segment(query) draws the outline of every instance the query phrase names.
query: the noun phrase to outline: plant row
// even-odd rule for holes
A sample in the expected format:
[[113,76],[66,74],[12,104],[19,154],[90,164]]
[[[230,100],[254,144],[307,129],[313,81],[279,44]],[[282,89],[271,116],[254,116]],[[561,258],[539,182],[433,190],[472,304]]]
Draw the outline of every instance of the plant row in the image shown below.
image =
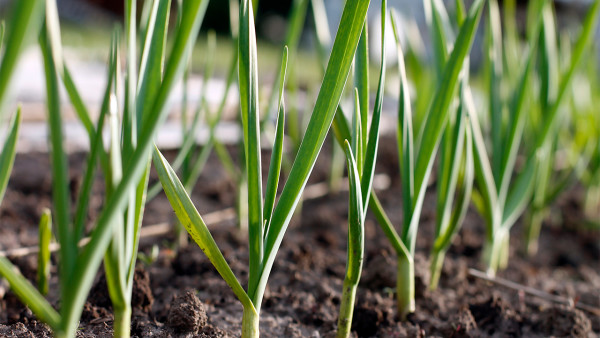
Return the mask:
[[[200,247],[243,305],[242,337],[258,337],[260,312],[268,280],[289,223],[301,205],[302,193],[331,128],[334,143],[330,175],[330,189],[338,189],[346,162],[349,188],[347,259],[337,336],[348,337],[364,254],[364,225],[369,209],[397,255],[397,312],[402,319],[415,310],[414,256],[422,209],[432,175],[436,182],[435,236],[430,257],[432,289],[437,287],[446,253],[463,224],[468,207],[472,204],[484,219],[486,233],[483,260],[489,275],[509,265],[510,230],[520,218],[524,223],[527,253],[535,254],[540,230],[554,201],[576,183],[586,188],[585,210],[592,226],[598,227],[600,199],[600,117],[595,108],[600,101],[600,86],[591,47],[600,9],[600,0],[593,1],[576,35],[560,34],[552,2],[544,0],[529,1],[527,27],[521,36],[516,24],[516,0],[503,1],[503,17],[497,0],[475,0],[467,11],[462,0],[456,0],[452,14],[440,0],[423,0],[431,44],[429,58],[423,48],[425,39],[412,35],[410,20],[389,11],[385,0],[381,4],[381,46],[375,99],[372,110],[367,12],[370,0],[347,0],[332,44],[323,0],[294,0],[277,77],[265,102],[261,102],[257,44],[254,21],[258,1],[230,0],[231,42],[235,48],[225,79],[225,90],[216,109],[208,104],[206,92],[215,64],[216,35],[209,33],[199,103],[189,114],[187,85],[195,43],[209,1],[205,0],[177,0],[176,24],[170,26],[171,0],[146,0],[138,13],[137,1],[125,0],[125,28],[117,28],[112,35],[103,101],[98,114],[93,116],[79,94],[62,51],[60,27],[55,0],[24,0],[15,2],[12,19],[1,39],[3,51],[0,67],[0,113],[5,110],[10,80],[23,49],[36,41],[42,51],[46,83],[53,208],[45,212],[40,222],[40,247],[37,288],[21,275],[7,258],[0,256],[0,273],[23,302],[60,337],[75,337],[85,301],[102,262],[114,314],[114,336],[130,336],[132,288],[145,203],[163,190],[176,214],[181,246],[190,238]],[[237,187],[237,212],[240,231],[247,231],[250,274],[245,288],[236,277],[189,196],[213,150]],[[402,224],[394,225],[373,189],[383,103],[389,96],[397,100],[397,144],[402,201]],[[63,117],[59,92],[62,86],[87,133],[90,152],[74,206],[70,194],[66,153],[63,143]],[[317,56],[322,66],[322,81],[308,86],[317,95],[312,109],[285,104],[285,97],[295,102],[300,89],[296,76],[298,45],[307,14],[313,17]],[[152,143],[170,109],[168,100],[176,83],[184,83],[181,124],[182,146],[171,164]],[[227,96],[237,82],[239,90],[240,160],[235,162],[217,136],[217,127],[223,118]],[[21,117],[20,108],[10,120],[0,159],[0,199],[6,189],[14,160]],[[59,309],[55,309],[47,299],[52,235],[59,244]],[[99,172],[105,181],[104,203],[90,231],[86,233],[93,182]],[[267,178],[262,175],[261,143],[268,137],[273,143]],[[208,125],[209,139],[202,147],[194,143],[202,125]],[[479,67],[471,66],[470,55],[480,48],[484,59]],[[151,164],[157,171],[160,183],[148,184]],[[390,77],[400,85],[394,93],[385,87]],[[345,112],[341,104],[348,97],[353,103],[351,112]],[[476,38],[481,17],[485,17],[482,37]],[[387,62],[388,49],[394,49],[397,60]],[[386,82],[389,63],[397,66]],[[103,141],[103,134],[110,135],[107,147]],[[282,170],[287,180],[279,184]],[[79,245],[85,235],[90,242]]]

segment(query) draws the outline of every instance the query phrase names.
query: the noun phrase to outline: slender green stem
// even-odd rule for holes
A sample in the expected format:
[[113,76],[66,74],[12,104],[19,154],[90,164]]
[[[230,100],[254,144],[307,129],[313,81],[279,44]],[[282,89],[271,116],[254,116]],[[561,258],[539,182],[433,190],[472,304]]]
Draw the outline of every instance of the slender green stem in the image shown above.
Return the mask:
[[242,333],[241,338],[259,338],[259,315],[254,308],[244,307],[243,313],[242,324]]
[[50,268],[51,264],[50,259],[50,250],[49,246],[52,238],[52,221],[50,209],[45,209],[42,215],[39,225],[39,242],[38,265],[37,277],[38,289],[42,295],[47,295],[49,290]]
[[396,288],[397,294],[397,303],[398,313],[401,319],[405,320],[408,314],[415,311],[415,289],[414,266],[414,259],[410,256],[400,255],[398,256],[397,277],[397,284]]
[[351,327],[356,294],[358,283],[355,283],[347,278],[343,282],[343,294],[340,307],[340,313],[337,324],[338,326],[336,337],[340,338],[349,337],[351,332]]
[[[491,238],[487,238],[485,244],[484,243],[483,256],[484,264],[486,265],[487,271],[486,271],[489,276],[495,276],[496,272],[501,268],[501,261],[507,260],[507,252],[503,253],[504,250],[508,251],[508,233],[503,227],[499,227],[499,230],[495,232]],[[506,259],[501,257],[506,253]]]
[[528,222],[525,236],[526,246],[526,252],[530,257],[536,254],[538,250],[538,240],[540,233],[542,224],[545,217],[546,213],[540,210],[538,211],[532,210],[529,216],[529,222]]
[[443,266],[446,252],[443,249],[438,251],[434,251],[431,253],[430,274],[431,275],[429,285],[429,290],[435,290],[437,289]]
[[127,305],[123,308],[114,308],[114,321],[113,325],[114,333],[114,337],[130,337],[131,325],[131,309],[130,305]]
[[503,270],[507,268],[509,260],[510,236],[508,229],[501,238],[500,245],[500,250],[498,260],[498,266],[500,270]]

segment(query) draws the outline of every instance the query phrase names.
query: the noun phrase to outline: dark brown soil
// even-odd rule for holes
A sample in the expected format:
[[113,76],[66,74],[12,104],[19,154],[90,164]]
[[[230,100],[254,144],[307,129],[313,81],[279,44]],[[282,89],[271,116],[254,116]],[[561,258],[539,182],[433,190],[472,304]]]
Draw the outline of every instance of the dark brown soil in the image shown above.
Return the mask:
[[[596,315],[560,305],[477,279],[468,274],[468,268],[481,268],[480,255],[484,232],[482,220],[473,210],[469,211],[465,225],[447,255],[438,290],[429,292],[427,285],[429,277],[428,254],[431,246],[435,214],[435,195],[431,193],[426,197],[417,244],[416,267],[416,310],[404,323],[396,318],[394,291],[396,275],[395,256],[384,235],[371,217],[366,224],[365,261],[355,309],[353,329],[357,337],[417,337],[432,336],[455,337],[540,337],[555,336],[596,337],[600,332],[600,318]],[[347,194],[339,193],[303,202],[301,213],[294,218],[286,235],[270,278],[261,312],[261,336],[266,337],[330,337],[335,331],[346,260],[346,240]],[[174,249],[174,234],[161,237],[142,240],[141,250],[147,254],[156,243],[160,248],[159,258],[149,265],[137,264],[133,302],[132,334],[141,337],[234,337],[240,335],[242,307],[200,249],[193,243],[179,251]],[[550,223],[542,229],[539,254],[532,258],[523,258],[520,249],[521,228],[518,223],[512,232],[509,268],[498,274],[503,278],[598,308],[600,304],[600,233],[578,228],[580,191],[574,189],[553,207],[553,214],[562,216],[558,225]],[[0,213],[0,251],[37,243],[37,224],[43,207],[51,206],[50,172],[46,154],[19,155]],[[50,337],[52,333],[31,314],[5,286],[0,283],[0,337]],[[216,159],[209,161],[192,197],[202,214],[234,205],[235,188]],[[78,337],[110,337],[112,333],[112,309],[101,272],[84,309]],[[246,239],[232,220],[210,226],[212,233],[234,272],[244,284],[248,276]],[[394,140],[383,139],[377,171],[391,175],[392,183],[390,189],[378,193],[394,224],[401,225],[401,200]],[[173,221],[174,215],[163,194],[147,205],[144,224]],[[31,281],[35,280],[36,256],[32,255],[12,260]],[[76,191],[84,156],[76,153],[70,160],[73,175],[72,186]],[[326,159],[321,159],[310,182],[325,181],[328,163]],[[56,271],[54,267],[49,300],[58,306]],[[100,182],[92,206],[96,209],[102,205]]]

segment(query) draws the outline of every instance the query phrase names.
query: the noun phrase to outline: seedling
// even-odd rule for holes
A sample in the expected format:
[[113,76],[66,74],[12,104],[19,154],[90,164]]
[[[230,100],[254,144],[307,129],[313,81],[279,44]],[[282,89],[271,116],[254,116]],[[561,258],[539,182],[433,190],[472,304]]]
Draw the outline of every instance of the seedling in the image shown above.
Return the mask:
[[[473,195],[474,204],[485,219],[487,232],[484,250],[484,259],[488,274],[493,275],[508,264],[509,231],[530,202],[534,185],[536,172],[539,168],[539,161],[543,158],[542,149],[552,138],[560,105],[566,93],[571,78],[595,27],[600,1],[595,1],[584,19],[581,33],[576,45],[567,71],[561,80],[555,98],[549,106],[536,138],[533,153],[529,154],[525,164],[515,180],[511,183],[518,151],[522,136],[525,119],[524,111],[530,80],[534,65],[538,39],[542,24],[542,15],[538,15],[537,24],[532,27],[533,31],[530,35],[530,50],[520,73],[518,84],[511,94],[510,103],[505,103],[510,113],[509,122],[502,129],[505,133],[492,138],[492,162],[488,156],[483,135],[476,116],[470,119],[473,136],[476,180],[478,188]],[[495,52],[499,54],[497,34],[490,34],[490,46],[494,46]],[[492,122],[499,119],[496,115],[501,113],[493,106],[490,110]],[[491,97],[498,95],[498,86],[490,84]],[[495,16],[499,15],[491,6],[490,15]],[[499,31],[499,27],[492,25],[489,30]],[[473,102],[466,104],[473,109]],[[490,67],[494,72],[500,68]],[[540,6],[549,6],[545,2]],[[501,60],[501,56],[494,59]]]
[[[473,166],[472,143],[470,128],[468,128],[468,115],[464,106],[464,100],[460,99],[456,114],[450,114],[440,145],[440,158],[437,173],[437,213],[434,242],[431,252],[429,289],[436,289],[438,284],[446,253],[454,237],[462,225],[470,201],[473,182]],[[443,3],[439,1],[426,2],[426,10],[434,47],[436,78],[441,78],[443,74],[441,72],[447,61],[449,41],[454,41],[454,32],[450,20]],[[456,25],[460,27],[464,21],[464,4],[460,1],[456,1]],[[466,61],[461,85],[459,91],[461,99],[469,80],[468,73],[469,61]],[[456,198],[456,205],[452,204]]]
[[[242,337],[257,337],[259,330],[259,313],[267,281],[284,234],[324,141],[339,102],[366,15],[369,1],[360,1],[346,4],[325,76],[306,132],[293,165],[278,202],[272,207],[271,203],[277,190],[274,175],[279,172],[281,157],[272,157],[270,170],[265,199],[263,204],[259,134],[258,89],[256,45],[252,4],[247,0],[240,5],[239,68],[240,102],[244,132],[244,150],[248,170],[249,260],[249,277],[247,291],[243,289],[219,250],[204,222],[172,169],[158,151],[154,152],[153,159],[166,194],[179,219],[225,280],[243,305]],[[280,99],[278,125],[283,121],[283,75],[280,79]],[[286,67],[285,51],[281,67]],[[283,137],[278,135],[276,142],[282,143]],[[282,128],[275,133],[283,134]],[[280,145],[276,144],[274,149],[279,149]]]
[[[57,13],[54,1],[46,2],[47,26],[42,29],[40,41],[45,66],[53,184],[54,217],[60,249],[59,254],[60,312],[56,311],[30,283],[12,269],[12,265],[2,257],[0,261],[0,272],[9,282],[14,291],[39,319],[47,323],[58,337],[74,337],[83,306],[101,262],[104,256],[109,291],[115,311],[115,335],[128,337],[130,329],[130,304],[133,270],[137,253],[137,242],[147,183],[151,145],[158,127],[166,117],[168,111],[166,103],[172,89],[181,76],[189,51],[193,45],[207,5],[207,1],[193,0],[182,3],[182,20],[175,33],[173,47],[168,61],[164,62],[164,42],[169,1],[156,0],[149,15],[139,74],[137,78],[135,14],[135,1],[126,2],[126,35],[128,40],[126,93],[122,122],[117,117],[119,102],[116,94],[119,75],[117,37],[113,38],[110,58],[108,81],[98,123],[94,126],[63,62]],[[71,218],[67,174],[66,157],[63,147],[62,124],[58,91],[61,76],[78,114],[89,134],[91,151],[75,213]],[[90,242],[79,250],[78,243],[82,236],[96,163],[99,158],[105,176],[109,195],[92,232]],[[105,116],[109,119],[112,142],[108,154],[103,151],[101,138]],[[34,1],[18,2],[32,5]],[[27,20],[19,22],[25,26]],[[154,104],[140,104],[148,101]],[[122,136],[118,135],[122,127]]]
[[[420,138],[419,147],[415,147],[415,138],[413,133],[412,112],[402,50],[400,46],[398,32],[394,15],[391,15],[392,25],[397,42],[401,83],[399,99],[398,134],[398,146],[403,195],[404,225],[401,237],[395,229],[375,193],[371,194],[369,204],[370,208],[398,256],[397,290],[397,303],[399,316],[405,319],[407,314],[415,311],[414,294],[414,254],[418,224],[426,186],[447,119],[454,94],[458,86],[459,78],[467,54],[471,47],[476,28],[483,8],[484,1],[475,1],[461,27],[453,49],[444,68],[441,84],[435,91],[433,102],[424,120],[425,125],[420,130],[428,130]],[[349,126],[342,109],[338,107],[333,126],[336,138],[340,144],[351,135]]]

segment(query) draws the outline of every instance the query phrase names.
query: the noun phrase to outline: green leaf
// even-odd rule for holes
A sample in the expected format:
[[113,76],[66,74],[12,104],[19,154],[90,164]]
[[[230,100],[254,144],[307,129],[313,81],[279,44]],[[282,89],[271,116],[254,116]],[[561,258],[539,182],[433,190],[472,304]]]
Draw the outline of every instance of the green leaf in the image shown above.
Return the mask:
[[35,314],[37,318],[46,323],[56,332],[60,330],[61,326],[61,317],[56,311],[37,289],[22,275],[16,271],[16,267],[4,256],[0,256],[0,275],[6,279],[11,287],[11,289],[31,310]]
[[513,100],[510,105],[511,117],[507,129],[508,133],[504,141],[503,150],[503,157],[500,165],[499,184],[498,199],[502,206],[504,205],[514,167],[518,153],[518,149],[521,142],[525,120],[525,105],[528,97],[531,74],[534,68],[535,56],[537,48],[537,43],[534,43],[531,47],[529,54],[517,87],[514,93]]
[[0,157],[0,204],[3,199],[12,170],[16,153],[16,142],[17,140],[21,122],[21,108],[19,107],[9,123],[8,131],[9,131],[8,135],[5,140]]
[[[107,156],[104,152],[102,134],[103,134],[105,117],[109,109],[111,93],[111,89],[113,85],[114,77],[114,72],[116,68],[116,58],[111,49],[110,53],[106,86],[96,128],[91,127],[91,133],[90,151],[87,161],[84,176],[79,194],[77,200],[75,215],[73,219],[74,225],[74,240],[79,241],[83,236],[88,213],[89,202],[91,198],[93,184],[95,180],[97,160],[102,155]],[[103,166],[104,173],[108,173],[109,169],[108,164],[108,158],[103,159],[106,162]],[[64,79],[71,78],[65,66]],[[81,107],[86,108],[81,101]],[[78,94],[73,97],[78,98]]]
[[125,102],[123,112],[123,154],[126,159],[130,157],[137,143],[137,133],[138,125],[136,104],[137,66],[137,31],[136,27],[137,19],[137,2],[134,0],[125,0],[125,24],[126,58],[127,75],[125,81]]
[[281,166],[283,149],[285,118],[284,93],[285,78],[288,58],[288,51],[287,46],[284,49],[280,73],[281,74],[279,84],[279,111],[277,121],[274,144],[272,150],[272,154],[270,163],[265,196],[265,201],[263,214],[265,221],[265,234],[268,230],[271,221],[271,216],[273,209],[279,181]]
[[150,105],[145,103],[152,100],[157,95],[160,88],[162,78],[165,55],[165,48],[171,4],[171,0],[163,0],[161,1],[155,1],[150,17],[143,50],[137,87],[138,89],[137,95],[136,118],[138,125],[144,127],[146,123],[146,115],[154,108]]
[[576,69],[581,60],[585,51],[589,48],[591,39],[595,30],[597,24],[600,11],[600,0],[595,0],[589,8],[582,24],[580,35],[573,49],[571,60],[568,66],[566,73],[562,76],[555,102],[550,108],[544,119],[541,133],[538,138],[537,147],[541,147],[550,136],[553,125],[556,123],[556,116],[563,99],[566,94]]
[[206,225],[191,201],[186,191],[173,170],[157,148],[156,146],[152,156],[154,165],[169,201],[182,225],[184,226],[192,238],[199,246],[223,278],[231,288],[244,307],[254,308],[252,302],[237,279],[223,256]]
[[357,160],[360,162],[356,164],[360,173],[362,173],[362,160],[363,162],[362,153],[362,124],[361,113],[360,94],[357,88],[355,86],[354,95],[354,109],[352,119],[352,132],[351,145],[353,152],[357,154]]
[[[491,123],[490,131],[492,144],[491,163],[494,176],[495,184],[500,187],[501,174],[501,170],[505,152],[506,153],[503,142],[504,123],[503,119],[504,107],[501,95],[501,91],[503,75],[503,64],[502,60],[503,50],[503,45],[501,21],[499,8],[496,0],[489,0],[489,19],[487,25],[487,50],[489,66],[489,73],[488,77],[489,85],[489,111]],[[529,79],[528,72],[522,73],[521,81]],[[522,86],[528,82],[521,82]],[[530,56],[533,54],[530,50]]]
[[263,243],[263,205],[260,135],[259,125],[260,121],[258,95],[258,76],[256,42],[252,5],[249,0],[244,0],[240,6],[239,59],[238,65],[239,73],[240,104],[244,137],[245,156],[248,184],[248,212],[249,270],[248,293],[255,305],[260,301],[260,297],[257,298],[256,293],[261,270],[264,250]]
[[[463,130],[465,139],[463,149],[460,153],[462,171],[462,175],[457,175],[456,180],[456,201],[447,224],[439,233],[434,243],[433,248],[434,251],[443,251],[447,249],[451,243],[452,238],[458,231],[462,224],[468,208],[471,197],[474,177],[473,150],[471,129],[467,127]],[[465,116],[460,119],[469,119]],[[468,124],[467,120],[462,124]]]
[[79,119],[82,123],[88,134],[90,144],[92,145],[95,133],[95,129],[89,113],[81,97],[73,80],[70,72],[65,63],[64,65],[64,70],[62,74],[62,80],[68,95],[75,111]]
[[498,194],[489,160],[477,114],[474,107],[474,103],[469,88],[466,89],[462,97],[464,106],[468,113],[473,140],[474,160],[475,177],[478,185],[478,192],[472,194],[474,203],[485,219],[485,223],[488,228],[487,233],[490,240],[497,229],[495,228],[499,225],[498,212]]
[[450,20],[445,7],[441,0],[425,0],[429,2],[427,8],[431,10],[431,20],[429,23],[430,33],[432,36],[436,70],[438,78],[441,79],[448,56],[449,52],[452,48],[452,42],[454,39],[450,25]]
[[[116,219],[113,229],[111,242],[105,254],[104,265],[109,294],[114,308],[121,309],[125,307],[127,301],[125,280],[128,267],[125,257],[125,245],[124,226],[122,212]],[[120,128],[118,116],[118,111],[116,93],[117,89],[115,83],[118,79],[114,78],[111,90],[108,117],[110,141],[109,150],[109,169],[106,175],[106,201],[112,199],[114,190],[120,183],[123,174],[120,137],[119,132]],[[113,35],[112,52],[114,58],[118,60],[119,55],[118,46],[119,39],[118,34]],[[116,77],[117,70],[115,69],[112,75]],[[116,61],[113,65],[117,65]]]
[[43,22],[45,1],[41,0],[21,0],[13,2],[13,9],[10,15],[11,20],[6,30],[6,34],[4,48],[4,52],[0,66],[0,116],[1,118],[9,88],[11,79],[21,55],[23,51],[38,35]]
[[346,140],[344,149],[346,154],[349,176],[349,205],[348,224],[349,228],[348,238],[347,263],[346,278],[354,284],[358,284],[362,268],[364,248],[364,216],[361,187],[360,177],[352,151],[350,144]]
[[399,156],[400,177],[402,181],[403,215],[405,225],[407,226],[412,218],[414,193],[414,155],[412,115],[411,103],[408,80],[407,80],[403,53],[394,13],[392,11],[391,21],[396,41],[399,73],[400,77],[400,86],[398,112],[398,118],[397,141]]
[[[295,64],[295,60],[301,35],[303,30],[304,24],[306,20],[306,16],[309,0],[294,0],[291,6],[287,29],[283,44],[283,45],[290,50],[288,55],[290,64]],[[276,101],[278,91],[275,89],[278,88],[274,85],[271,90],[266,111],[266,113],[263,118],[263,122],[271,118],[271,115],[274,110],[273,107]],[[276,74],[275,81],[281,78],[282,74],[281,73],[282,69],[280,67]]]
[[529,163],[517,178],[507,197],[502,216],[502,226],[509,228],[515,223],[518,218],[529,204],[535,181],[534,177],[536,170],[534,162],[529,162]]
[[465,5],[463,0],[455,0],[456,20],[459,27],[463,24],[464,21],[466,16],[466,12]]
[[[67,159],[63,146],[63,127],[61,114],[58,74],[45,27],[40,37],[40,45],[44,61],[47,97],[48,120],[50,133],[52,176],[53,207],[57,230],[58,240],[60,244],[60,280],[70,280],[71,276],[75,269],[75,262],[78,250],[76,241],[74,240],[70,216],[71,204],[69,187]],[[61,283],[61,296],[63,297],[71,291],[70,286],[66,283]]]
[[318,57],[323,62],[321,63],[323,72],[324,72],[327,65],[327,60],[329,49],[331,46],[331,35],[329,29],[329,25],[324,3],[323,0],[311,0],[311,7],[313,16],[314,30]]
[[[370,198],[373,178],[375,173],[375,167],[378,147],[380,122],[383,104],[386,67],[386,62],[385,35],[387,20],[386,16],[387,12],[387,0],[383,0],[381,12],[381,58],[380,63],[381,65],[374,109],[367,140],[361,179],[361,190],[363,194],[363,208],[365,215]],[[367,129],[366,124],[362,128]]]
[[362,176],[362,168],[364,153],[366,151],[368,116],[370,99],[369,98],[369,68],[368,45],[368,25],[364,24],[355,55],[354,68],[354,86],[358,92],[358,96],[357,100],[360,104],[357,110],[360,114],[360,127],[361,131],[360,138],[361,142],[359,146],[361,152],[356,154],[356,158],[359,172]]
[[454,123],[448,123],[443,137],[445,142],[442,145],[440,152],[441,157],[439,171],[440,169],[440,178],[438,181],[438,199],[436,225],[436,237],[440,236],[446,231],[450,221],[452,212],[452,204],[455,196],[459,175],[459,170],[463,161],[463,152],[466,136],[466,114],[462,102],[458,109]]

